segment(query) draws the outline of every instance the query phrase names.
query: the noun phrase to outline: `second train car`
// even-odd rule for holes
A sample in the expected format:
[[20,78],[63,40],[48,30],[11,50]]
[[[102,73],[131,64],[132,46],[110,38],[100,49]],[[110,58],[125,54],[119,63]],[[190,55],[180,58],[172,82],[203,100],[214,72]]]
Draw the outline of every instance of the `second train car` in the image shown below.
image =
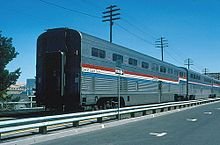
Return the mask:
[[113,108],[117,106],[119,91],[120,89],[120,107],[163,102],[185,100],[199,98],[215,97],[220,95],[220,82],[209,77],[190,70],[167,63],[130,49],[117,45],[87,34],[74,30],[66,28],[50,29],[46,32],[40,35],[37,42],[37,54],[36,77],[36,97],[38,105],[44,105],[48,110],[75,111],[98,108]]

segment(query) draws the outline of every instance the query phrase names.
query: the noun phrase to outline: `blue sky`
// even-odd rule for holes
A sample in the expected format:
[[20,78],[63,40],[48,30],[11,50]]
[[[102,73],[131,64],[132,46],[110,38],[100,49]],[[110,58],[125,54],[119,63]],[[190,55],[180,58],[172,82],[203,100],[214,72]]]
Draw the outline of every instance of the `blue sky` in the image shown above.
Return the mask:
[[[162,36],[168,40],[169,46],[165,51],[164,60],[179,66],[184,66],[184,59],[191,58],[193,61],[192,69],[196,71],[201,72],[204,68],[208,68],[209,72],[220,72],[220,65],[219,61],[220,49],[220,18],[220,1],[214,0],[166,0],[43,0],[74,11],[69,11],[55,6],[46,4],[40,0],[1,0],[0,19],[0,29],[3,35],[9,37],[13,37],[13,44],[20,55],[10,63],[7,67],[12,71],[20,66],[22,73],[18,81],[23,82],[28,78],[32,78],[35,76],[36,54],[36,43],[37,37],[47,29],[58,27],[66,27],[79,30],[86,33],[108,40],[109,38],[109,24],[101,22],[102,13],[108,5],[115,4],[120,8],[121,18],[113,27],[113,42],[120,45],[127,47],[159,59],[161,58],[160,49],[155,48],[154,43],[156,39]],[[75,10],[94,16],[92,17],[75,12]]]

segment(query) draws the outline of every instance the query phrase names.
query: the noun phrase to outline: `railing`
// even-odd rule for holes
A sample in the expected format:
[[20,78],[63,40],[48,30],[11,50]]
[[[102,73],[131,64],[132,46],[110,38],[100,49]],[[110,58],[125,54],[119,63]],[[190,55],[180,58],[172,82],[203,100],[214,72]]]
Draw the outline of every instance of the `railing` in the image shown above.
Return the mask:
[[19,102],[13,101],[9,102],[9,101],[0,102],[0,111],[8,111],[19,110],[23,110],[29,108],[34,108],[32,109],[36,108],[36,100],[35,102],[33,98],[37,97],[33,95],[28,95],[26,96],[30,99],[29,100],[23,101],[17,101]]
[[[49,126],[67,123],[73,123],[74,128],[75,127],[79,126],[79,122],[85,120],[93,119],[96,118],[98,123],[102,122],[104,117],[117,116],[118,114],[118,109],[109,109],[107,110],[103,110],[86,112],[74,113],[59,115],[31,118],[24,119],[20,119],[5,121],[1,121],[0,124],[0,140],[2,134],[5,133],[21,130],[35,128],[39,128],[39,133],[46,134],[47,132],[47,127]],[[206,99],[187,101],[177,102],[173,102],[158,104],[150,105],[136,106],[130,107],[120,108],[120,115],[127,114],[131,114],[131,118],[132,117],[136,116],[134,114],[138,112],[142,112],[143,115],[157,113],[157,112],[161,112],[187,107],[203,104],[218,101],[220,101],[220,98],[217,98],[213,99]]]
[[36,104],[36,101],[24,101],[22,102],[2,102],[0,105],[0,116],[2,116],[7,115],[5,116],[12,115],[22,114],[25,113],[25,114],[28,113],[41,112],[45,110],[45,108],[43,107],[35,107],[37,106],[33,104]]

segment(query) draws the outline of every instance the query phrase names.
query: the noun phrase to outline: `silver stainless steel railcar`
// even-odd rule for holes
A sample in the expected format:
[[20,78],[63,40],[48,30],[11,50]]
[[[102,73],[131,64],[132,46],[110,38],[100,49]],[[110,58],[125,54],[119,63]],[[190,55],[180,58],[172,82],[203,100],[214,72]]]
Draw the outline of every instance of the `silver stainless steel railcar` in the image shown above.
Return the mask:
[[87,108],[104,108],[108,107],[111,108],[117,106],[119,91],[120,93],[120,106],[127,106],[154,103],[192,99],[196,97],[206,97],[219,95],[219,82],[201,74],[164,62],[144,54],[138,52],[106,41],[78,31],[66,28],[58,28],[56,29],[51,29],[39,36],[37,44],[37,67],[36,76],[37,82],[36,87],[37,103],[40,105],[44,105],[50,109],[75,111]]

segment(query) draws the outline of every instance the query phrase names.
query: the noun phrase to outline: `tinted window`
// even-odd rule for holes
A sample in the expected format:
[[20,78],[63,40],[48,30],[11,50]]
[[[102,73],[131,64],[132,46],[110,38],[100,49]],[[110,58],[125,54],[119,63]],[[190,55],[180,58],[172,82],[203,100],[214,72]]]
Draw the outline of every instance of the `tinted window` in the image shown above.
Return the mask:
[[137,60],[135,59],[129,58],[129,64],[135,66],[137,66]]
[[166,67],[162,66],[160,66],[160,72],[165,73],[166,73]]
[[123,56],[122,55],[113,53],[112,60],[120,63],[123,63]]
[[179,76],[182,77],[184,77],[184,73],[183,72],[179,72]]
[[153,63],[152,65],[151,63],[151,69],[155,71],[159,71],[159,66],[157,64]]
[[190,77],[193,79],[200,80],[202,78],[198,75],[194,74],[190,74]]
[[142,63],[142,68],[148,69],[149,67],[149,63],[143,62]]
[[98,49],[94,48],[92,48],[92,56],[98,57]]
[[96,48],[93,47],[92,50],[92,56],[98,57],[101,58],[105,58],[106,56],[106,52],[103,50]]
[[173,69],[169,68],[168,69],[168,74],[173,74]]
[[174,70],[174,75],[177,76],[178,76],[178,71],[176,70]]

